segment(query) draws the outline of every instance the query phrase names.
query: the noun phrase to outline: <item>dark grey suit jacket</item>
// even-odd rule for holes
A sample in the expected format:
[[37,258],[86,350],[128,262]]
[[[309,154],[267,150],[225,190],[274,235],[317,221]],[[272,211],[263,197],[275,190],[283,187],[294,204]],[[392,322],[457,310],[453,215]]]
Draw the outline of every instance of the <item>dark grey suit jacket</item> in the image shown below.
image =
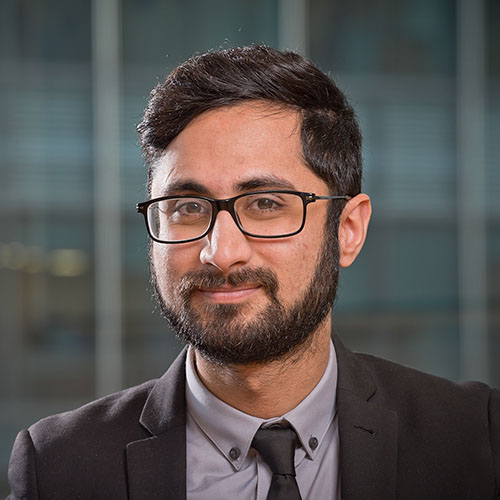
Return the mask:
[[[339,424],[341,491],[343,500],[500,500],[500,392],[480,383],[457,384],[370,356],[351,353],[334,337],[339,369],[337,400]],[[184,364],[186,356],[183,352],[161,379],[106,397],[76,410],[44,419],[18,435],[12,454],[9,471],[11,490],[9,500],[27,499],[31,500],[124,499],[138,500],[185,499],[186,463],[185,428],[186,417]]]

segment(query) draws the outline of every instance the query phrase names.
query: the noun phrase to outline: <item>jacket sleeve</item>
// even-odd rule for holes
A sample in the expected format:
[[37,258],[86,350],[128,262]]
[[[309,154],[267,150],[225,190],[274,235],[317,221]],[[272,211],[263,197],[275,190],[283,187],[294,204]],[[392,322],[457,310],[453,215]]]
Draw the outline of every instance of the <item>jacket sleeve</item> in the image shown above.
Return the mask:
[[500,390],[492,390],[489,408],[489,415],[490,435],[496,483],[496,498],[500,499]]
[[36,473],[35,452],[33,443],[30,435],[27,430],[23,430],[18,435],[15,441],[9,464],[8,478],[11,492],[6,500],[39,500]]

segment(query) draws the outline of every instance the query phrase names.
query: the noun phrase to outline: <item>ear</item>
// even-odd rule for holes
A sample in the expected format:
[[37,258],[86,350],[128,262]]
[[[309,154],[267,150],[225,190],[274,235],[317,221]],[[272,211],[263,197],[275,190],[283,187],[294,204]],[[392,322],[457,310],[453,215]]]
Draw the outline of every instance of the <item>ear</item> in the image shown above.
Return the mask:
[[347,202],[341,214],[338,234],[339,238],[340,261],[339,262],[341,267],[347,267],[352,264],[362,249],[367,233],[371,212],[371,205],[370,198],[365,194],[359,194]]

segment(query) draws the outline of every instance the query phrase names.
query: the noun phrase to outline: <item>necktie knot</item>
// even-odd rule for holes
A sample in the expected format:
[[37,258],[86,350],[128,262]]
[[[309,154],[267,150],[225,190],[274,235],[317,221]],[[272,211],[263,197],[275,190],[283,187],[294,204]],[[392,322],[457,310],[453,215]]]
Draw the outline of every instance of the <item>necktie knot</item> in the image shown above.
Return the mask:
[[268,428],[262,428],[257,431],[252,442],[252,446],[262,457],[271,470],[273,474],[270,490],[268,496],[268,500],[301,500],[298,486],[295,479],[295,450],[298,444],[298,438],[294,430],[289,427],[283,427],[279,425],[275,425]]
[[280,474],[295,475],[294,457],[298,439],[295,431],[288,427],[274,426],[275,427],[262,428],[257,431],[251,446],[256,449],[270,468],[273,474]]

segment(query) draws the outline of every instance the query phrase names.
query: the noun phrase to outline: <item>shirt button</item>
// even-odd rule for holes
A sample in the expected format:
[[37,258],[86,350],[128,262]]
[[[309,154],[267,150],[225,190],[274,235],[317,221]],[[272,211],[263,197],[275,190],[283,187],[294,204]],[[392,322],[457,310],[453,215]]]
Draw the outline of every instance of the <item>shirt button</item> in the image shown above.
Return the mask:
[[318,439],[315,437],[311,437],[309,440],[309,445],[312,450],[315,450],[317,448],[318,444]]
[[240,452],[239,448],[236,447],[232,447],[229,453],[231,459],[233,460],[237,460],[239,457],[241,452]]

